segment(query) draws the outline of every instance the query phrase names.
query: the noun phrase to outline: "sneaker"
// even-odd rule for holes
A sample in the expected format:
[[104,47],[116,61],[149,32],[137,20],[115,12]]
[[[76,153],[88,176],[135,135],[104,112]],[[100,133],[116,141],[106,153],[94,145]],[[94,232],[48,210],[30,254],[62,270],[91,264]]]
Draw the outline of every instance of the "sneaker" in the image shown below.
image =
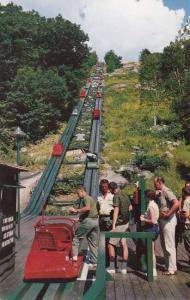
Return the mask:
[[121,267],[119,268],[117,268],[117,272],[123,274],[127,274],[127,262],[122,262]]
[[115,268],[111,268],[110,266],[106,268],[106,271],[111,274],[115,274],[116,272]]
[[75,262],[78,260],[78,256],[73,256],[72,259],[72,261],[76,261]]
[[93,269],[97,268],[97,264],[93,263],[89,263],[88,266],[89,268],[93,268]]
[[112,274],[116,273],[115,267],[115,263],[111,261],[110,264],[111,265],[107,267],[106,270],[108,273]]
[[153,269],[153,276],[156,277],[157,275],[157,270],[155,269]]

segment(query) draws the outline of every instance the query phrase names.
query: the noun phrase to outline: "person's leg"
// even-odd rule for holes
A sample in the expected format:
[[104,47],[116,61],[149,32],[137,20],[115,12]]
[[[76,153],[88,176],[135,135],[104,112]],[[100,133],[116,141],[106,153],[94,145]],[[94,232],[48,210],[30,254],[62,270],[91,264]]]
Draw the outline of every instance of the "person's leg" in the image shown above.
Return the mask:
[[167,222],[163,228],[163,231],[165,243],[165,247],[167,252],[169,266],[168,264],[168,271],[172,273],[176,272],[177,270],[176,253],[175,240],[175,236],[176,218],[174,217],[169,221]]
[[[117,239],[113,240],[113,242],[114,243],[110,243],[111,242],[112,242],[112,240],[111,238],[108,243],[108,248],[109,262],[109,266],[106,267],[107,272],[111,273],[115,273],[116,269],[116,245],[118,243],[115,240]],[[115,242],[117,243],[115,245],[114,242]]]
[[155,247],[155,243],[153,240],[152,244],[153,254],[153,276],[157,276],[156,263]]
[[189,258],[189,263],[190,261],[190,230],[185,230],[184,233],[184,244],[187,254]]
[[164,257],[165,265],[166,270],[168,270],[169,262],[168,253],[166,249],[165,242],[164,227],[166,222],[165,222],[162,220],[159,225],[160,227],[160,240],[163,253]]
[[127,263],[128,257],[128,246],[126,240],[126,238],[122,238],[124,239],[121,239],[121,243],[123,254],[123,261],[126,261]]
[[91,220],[93,221],[89,222],[89,230],[90,230],[87,234],[87,239],[90,251],[91,259],[92,264],[96,264],[97,263],[98,247],[98,242],[99,230],[98,221],[96,220]]
[[109,243],[108,244],[108,250],[110,261],[115,261],[115,254],[116,256],[115,251],[115,246]]
[[88,227],[86,222],[85,220],[81,222],[80,222],[74,236],[72,246],[72,255],[75,261],[76,260],[77,260],[78,255],[79,251],[79,248],[82,241],[88,231]]

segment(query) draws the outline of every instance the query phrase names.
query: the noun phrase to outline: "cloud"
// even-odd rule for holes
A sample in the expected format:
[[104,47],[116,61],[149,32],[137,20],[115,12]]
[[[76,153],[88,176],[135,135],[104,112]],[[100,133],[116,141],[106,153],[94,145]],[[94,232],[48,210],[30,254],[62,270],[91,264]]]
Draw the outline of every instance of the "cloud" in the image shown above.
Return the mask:
[[[185,11],[182,9],[174,10],[170,9],[164,5],[163,0],[75,0],[26,0],[15,0],[14,3],[21,5],[24,9],[29,10],[34,9],[42,15],[49,17],[53,17],[60,13],[63,17],[80,24],[83,30],[88,33],[90,40],[90,44],[97,52],[101,60],[108,50],[112,49],[126,60],[137,60],[141,50],[147,48],[151,51],[160,51],[175,38],[184,21]],[[5,4],[9,1],[0,1]]]

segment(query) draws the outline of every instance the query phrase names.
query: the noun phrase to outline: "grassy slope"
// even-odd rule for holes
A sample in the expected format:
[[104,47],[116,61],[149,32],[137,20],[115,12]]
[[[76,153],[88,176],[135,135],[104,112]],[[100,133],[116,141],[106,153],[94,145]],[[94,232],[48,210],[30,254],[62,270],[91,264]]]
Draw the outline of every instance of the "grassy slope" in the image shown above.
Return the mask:
[[[170,151],[173,154],[174,158],[170,159],[170,168],[166,171],[157,170],[154,175],[162,175],[166,180],[167,185],[173,189],[177,195],[180,195],[181,189],[183,185],[184,181],[177,170],[180,163],[182,163],[189,167],[190,163],[189,146],[185,146],[183,139],[177,148],[169,149],[167,141],[173,141],[167,138],[163,138],[161,133],[156,135],[152,131],[154,111],[156,111],[160,118],[166,119],[171,116],[170,106],[169,101],[157,101],[158,105],[154,108],[150,102],[146,102],[142,105],[140,102],[140,91],[135,87],[138,82],[138,74],[130,74],[124,73],[121,75],[115,75],[111,77],[106,76],[105,101],[105,116],[104,120],[105,126],[105,141],[106,145],[104,149],[103,155],[112,166],[114,169],[134,158],[134,153],[133,146],[139,146],[149,155],[163,155],[166,151]],[[147,181],[147,186],[153,189],[153,178]],[[126,88],[113,87],[117,84],[126,84]]]

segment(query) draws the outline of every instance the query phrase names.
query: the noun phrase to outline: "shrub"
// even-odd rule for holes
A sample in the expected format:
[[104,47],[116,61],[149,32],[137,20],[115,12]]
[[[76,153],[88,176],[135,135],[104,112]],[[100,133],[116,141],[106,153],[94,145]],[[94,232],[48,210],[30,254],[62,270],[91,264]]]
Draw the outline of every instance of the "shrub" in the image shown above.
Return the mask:
[[135,159],[135,164],[142,169],[151,170],[149,171],[154,172],[154,170],[159,168],[160,169],[164,170],[168,168],[169,166],[169,161],[163,156],[154,155],[154,156],[149,155],[145,154],[136,154]]

